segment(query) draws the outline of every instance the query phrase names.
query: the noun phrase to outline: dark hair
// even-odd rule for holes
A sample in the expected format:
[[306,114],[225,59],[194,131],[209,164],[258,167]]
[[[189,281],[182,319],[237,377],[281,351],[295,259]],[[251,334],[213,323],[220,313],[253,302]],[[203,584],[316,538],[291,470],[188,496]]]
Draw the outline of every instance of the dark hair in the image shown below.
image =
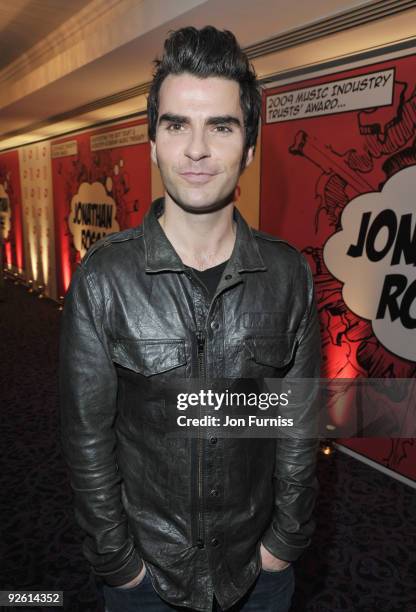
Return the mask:
[[245,132],[245,142],[242,163],[243,168],[246,158],[248,149],[256,144],[261,106],[261,96],[255,72],[246,55],[241,49],[233,33],[227,30],[221,31],[212,26],[207,26],[199,30],[193,27],[186,27],[173,32],[165,41],[163,57],[154,61],[156,68],[151,85],[147,103],[149,139],[155,140],[159,106],[159,93],[163,80],[170,74],[180,74],[186,72],[202,78],[213,76],[223,77],[238,82],[240,87],[240,102],[243,113]]

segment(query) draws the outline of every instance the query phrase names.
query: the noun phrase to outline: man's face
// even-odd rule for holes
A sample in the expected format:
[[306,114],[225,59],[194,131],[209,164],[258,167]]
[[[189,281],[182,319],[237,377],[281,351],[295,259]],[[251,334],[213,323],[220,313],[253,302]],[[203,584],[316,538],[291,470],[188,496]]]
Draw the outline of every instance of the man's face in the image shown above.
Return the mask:
[[[235,81],[218,77],[199,78],[188,73],[177,75],[170,75],[163,81],[159,94],[159,113],[155,141],[151,143],[152,160],[159,166],[167,197],[189,212],[209,212],[217,209],[232,201],[235,188],[240,174],[245,135],[243,114],[240,104],[240,95],[239,84]],[[247,152],[246,167],[253,159],[253,147]]]

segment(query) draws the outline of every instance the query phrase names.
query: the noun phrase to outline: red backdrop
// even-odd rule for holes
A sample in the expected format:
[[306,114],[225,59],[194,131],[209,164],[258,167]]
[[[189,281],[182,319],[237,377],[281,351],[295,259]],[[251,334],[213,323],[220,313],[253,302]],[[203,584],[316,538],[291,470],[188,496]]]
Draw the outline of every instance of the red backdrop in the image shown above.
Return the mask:
[[[142,137],[146,130],[146,123],[142,120],[135,120],[114,125],[53,141],[52,150],[67,146],[67,150],[52,154],[52,168],[57,251],[56,255],[58,295],[64,295],[73,272],[84,251],[79,251],[79,246],[74,238],[74,217],[82,224],[83,236],[89,239],[83,241],[85,248],[92,245],[94,241],[108,233],[139,225],[150,204],[151,196],[150,153],[147,138]],[[102,208],[104,216],[112,215],[112,228],[106,222],[101,222],[102,228],[97,229],[97,215],[91,221],[91,211],[94,206]],[[105,142],[96,144],[96,150],[92,150],[92,139],[105,134]],[[116,141],[111,141],[111,132],[117,135]],[[135,129],[140,131],[140,137],[133,133]],[[77,203],[78,195],[82,206]],[[99,195],[100,201],[93,200]],[[90,221],[85,217],[90,214]],[[71,201],[74,208],[71,212]],[[91,231],[86,227],[91,226]]]
[[[402,358],[412,353],[411,343],[415,346],[416,300],[411,307],[412,322],[403,331],[405,339],[398,348],[391,313],[387,308],[382,317],[365,316],[365,295],[377,299],[378,284],[390,271],[391,251],[377,263],[364,260],[360,279],[359,258],[352,260],[350,272],[340,241],[336,242],[329,259],[329,239],[341,235],[359,207],[359,196],[371,193],[373,220],[377,210],[379,193],[391,178],[398,182],[399,173],[413,182],[407,191],[415,192],[414,173],[405,173],[416,161],[416,55],[409,55],[331,74],[322,74],[315,78],[270,88],[263,93],[263,108],[260,228],[286,239],[305,253],[313,271],[320,315],[324,358],[322,376],[326,378],[388,377],[405,378],[415,377],[416,359]],[[345,445],[401,474],[416,480],[416,447],[414,439],[357,439],[341,440]],[[402,259],[399,266],[409,286],[415,279],[415,239],[409,249],[409,262]],[[388,202],[393,213],[406,206],[399,199],[410,194],[397,191],[398,196]],[[345,280],[352,271],[357,278]],[[353,227],[358,238],[360,225]],[[379,240],[387,240],[380,233]],[[351,201],[350,212],[345,212]]]
[[4,245],[6,258],[6,262],[16,268],[21,272],[24,268],[23,234],[22,221],[22,204],[20,183],[19,164],[18,152],[14,150],[0,154],[0,183],[8,197],[10,206],[10,230]]

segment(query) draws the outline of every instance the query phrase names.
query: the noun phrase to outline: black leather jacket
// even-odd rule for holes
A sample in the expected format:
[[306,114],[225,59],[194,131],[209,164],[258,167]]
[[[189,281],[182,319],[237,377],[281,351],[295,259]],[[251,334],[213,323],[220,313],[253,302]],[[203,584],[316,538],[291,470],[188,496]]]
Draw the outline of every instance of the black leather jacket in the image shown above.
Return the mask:
[[261,569],[260,542],[274,555],[288,561],[295,561],[310,542],[314,527],[313,511],[317,490],[315,471],[317,439],[218,438],[213,430],[197,439],[163,436],[167,407],[156,390],[159,382],[166,388],[179,377],[199,377],[202,364],[207,377],[230,378],[267,376],[320,377],[320,339],[311,272],[301,253],[283,241],[250,228],[234,208],[237,231],[235,247],[211,303],[196,275],[181,262],[156,219],[163,208],[163,200],[155,201],[141,226],[107,236],[89,250],[74,276],[65,300],[60,347],[60,412],[63,452],[70,469],[77,521],[86,534],[83,550],[95,573],[112,587],[133,580],[145,563],[156,591],[168,602],[204,611],[211,610],[213,592],[224,610],[245,594]]

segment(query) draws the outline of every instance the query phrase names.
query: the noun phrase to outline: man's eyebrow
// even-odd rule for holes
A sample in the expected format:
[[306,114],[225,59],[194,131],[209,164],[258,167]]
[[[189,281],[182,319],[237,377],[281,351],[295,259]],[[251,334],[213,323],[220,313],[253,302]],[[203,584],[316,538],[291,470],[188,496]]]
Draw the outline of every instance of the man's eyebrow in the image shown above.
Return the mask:
[[[231,115],[221,115],[219,116],[213,116],[208,118],[206,123],[209,125],[236,125],[237,127],[241,127],[241,122],[238,117]],[[190,123],[190,119],[188,117],[171,113],[163,113],[159,118],[158,124],[164,122],[182,124],[186,124]]]
[[163,113],[159,118],[159,124],[163,122],[166,122],[182,124],[189,123],[189,118],[185,116],[169,113]]
[[238,117],[230,115],[224,115],[222,116],[217,116],[209,117],[207,121],[208,126],[209,125],[219,125],[228,124],[235,125],[239,127],[241,127],[241,123]]

